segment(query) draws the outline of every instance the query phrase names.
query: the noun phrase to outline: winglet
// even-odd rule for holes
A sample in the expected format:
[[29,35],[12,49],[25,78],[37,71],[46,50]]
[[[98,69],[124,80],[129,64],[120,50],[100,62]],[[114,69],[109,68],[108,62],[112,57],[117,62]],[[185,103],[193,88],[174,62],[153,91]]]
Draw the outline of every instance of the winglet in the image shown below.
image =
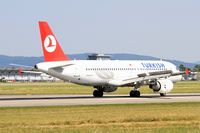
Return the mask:
[[52,31],[47,22],[43,21],[39,21],[39,25],[41,38],[42,45],[44,57],[45,62],[54,61],[63,61],[70,60],[68,56],[65,55],[61,47],[60,46],[60,45]]

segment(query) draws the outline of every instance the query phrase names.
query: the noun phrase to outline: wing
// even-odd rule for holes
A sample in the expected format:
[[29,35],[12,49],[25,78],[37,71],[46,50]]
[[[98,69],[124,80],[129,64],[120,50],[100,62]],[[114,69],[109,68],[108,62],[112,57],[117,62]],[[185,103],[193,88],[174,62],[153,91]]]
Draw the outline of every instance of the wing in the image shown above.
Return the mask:
[[135,77],[127,79],[119,80],[113,80],[109,81],[108,85],[109,83],[109,85],[118,86],[133,85],[134,85],[135,82],[139,82],[151,80],[162,78],[168,77],[171,76],[181,75],[184,73],[182,72],[172,73],[172,71],[171,70],[168,70],[164,71],[159,71],[147,73],[143,73],[139,74]]

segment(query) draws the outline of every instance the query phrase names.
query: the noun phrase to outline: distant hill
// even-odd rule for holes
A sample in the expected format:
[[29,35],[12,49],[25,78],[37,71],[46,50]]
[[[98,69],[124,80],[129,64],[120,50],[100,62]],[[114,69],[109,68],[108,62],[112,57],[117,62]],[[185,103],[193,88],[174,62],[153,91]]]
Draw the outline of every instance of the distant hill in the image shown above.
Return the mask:
[[[0,67],[12,67],[8,64],[14,63],[12,64],[18,64],[30,66],[34,66],[36,64],[40,62],[43,62],[43,57],[34,57],[16,56],[10,56],[0,55]],[[148,56],[141,55],[129,54],[125,54],[121,53],[123,54],[107,54],[105,55],[110,55],[112,60],[160,60],[159,58]],[[187,67],[192,68],[198,63],[189,63],[180,61],[172,60],[167,60],[167,59],[165,60],[171,62],[177,66],[180,66],[178,65],[182,64]],[[68,56],[72,59],[83,60],[87,59],[87,56],[91,53],[85,53],[81,54],[71,54]]]
[[200,61],[194,63],[199,64],[200,64]]
[[35,66],[33,65],[39,62],[42,62],[43,61],[43,57],[33,57],[17,56],[10,56],[0,55],[0,67],[10,67],[9,63],[10,64],[12,63],[26,65],[31,66]]

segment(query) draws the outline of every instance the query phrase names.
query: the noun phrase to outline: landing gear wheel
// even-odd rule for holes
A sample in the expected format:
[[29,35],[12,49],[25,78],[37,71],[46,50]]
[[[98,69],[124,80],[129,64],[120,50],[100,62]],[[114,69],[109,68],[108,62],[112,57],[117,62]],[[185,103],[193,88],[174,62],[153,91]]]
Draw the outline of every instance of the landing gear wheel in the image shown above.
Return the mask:
[[93,96],[96,97],[103,97],[103,91],[98,90],[94,90],[93,92]]
[[160,93],[160,96],[166,96],[166,93]]
[[135,93],[136,97],[140,97],[140,91],[135,91]]
[[130,97],[140,97],[140,91],[135,91],[131,90],[130,93]]
[[130,97],[134,97],[135,95],[134,96],[134,91],[132,89],[130,92]]

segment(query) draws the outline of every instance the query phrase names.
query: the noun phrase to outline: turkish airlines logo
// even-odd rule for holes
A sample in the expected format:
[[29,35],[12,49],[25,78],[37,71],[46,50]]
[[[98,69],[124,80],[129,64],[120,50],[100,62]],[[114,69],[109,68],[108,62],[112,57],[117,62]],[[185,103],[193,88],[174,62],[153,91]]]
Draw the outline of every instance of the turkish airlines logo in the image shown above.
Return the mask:
[[45,38],[44,42],[44,46],[47,52],[54,52],[56,48],[56,40],[54,36],[53,35],[49,35]]

